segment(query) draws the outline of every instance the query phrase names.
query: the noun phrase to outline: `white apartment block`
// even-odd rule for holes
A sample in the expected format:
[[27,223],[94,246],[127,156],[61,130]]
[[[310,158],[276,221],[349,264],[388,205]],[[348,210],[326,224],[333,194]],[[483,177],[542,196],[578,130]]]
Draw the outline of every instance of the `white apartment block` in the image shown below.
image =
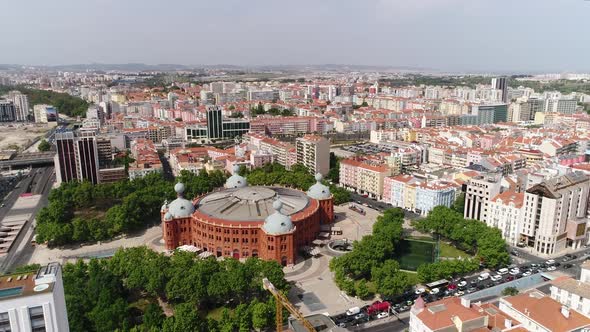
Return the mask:
[[468,181],[465,199],[465,204],[464,217],[467,219],[473,219],[481,221],[485,221],[489,211],[489,201],[494,197],[500,193],[501,185],[501,181],[495,176],[477,176]]
[[587,220],[586,219],[590,186],[590,178],[581,172],[574,172],[544,181],[528,189],[525,194],[522,234],[529,246],[533,246],[537,253],[551,255],[569,247],[576,249],[588,243]]
[[580,280],[565,276],[556,279],[551,282],[550,293],[551,291],[551,298],[587,317],[590,317],[590,261],[585,261],[581,266],[581,273]]
[[503,237],[509,245],[516,246],[520,241],[520,228],[522,224],[522,209],[524,198],[524,193],[519,193],[512,191],[507,191],[494,197],[489,203],[489,212],[486,217],[485,221],[488,226],[498,228],[501,232]]
[[11,331],[16,332],[20,331],[47,332],[69,332],[69,327],[64,292],[61,267],[58,263],[51,263],[48,265],[40,268],[37,272],[11,275],[0,277],[0,331]]
[[431,182],[416,183],[415,197],[415,210],[422,215],[425,216],[436,206],[442,206],[451,207],[456,197],[456,191],[457,187],[452,183],[444,181],[435,181]]
[[296,139],[296,148],[297,162],[307,167],[312,174],[320,173],[324,176],[328,174],[329,170],[329,166],[330,144],[326,138],[316,135],[308,135]]

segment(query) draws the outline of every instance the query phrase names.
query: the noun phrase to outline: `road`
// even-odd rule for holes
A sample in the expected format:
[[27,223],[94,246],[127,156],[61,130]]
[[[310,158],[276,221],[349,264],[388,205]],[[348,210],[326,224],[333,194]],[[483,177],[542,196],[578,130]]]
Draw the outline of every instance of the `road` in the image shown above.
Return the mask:
[[[33,169],[29,175],[23,179],[15,189],[5,198],[4,202],[5,206],[0,209],[0,220],[4,218],[9,212],[20,195],[24,193],[28,193],[42,195],[41,199],[35,208],[23,212],[32,214],[19,233],[7,255],[0,259],[0,273],[5,273],[18,266],[24,264],[33,253],[33,247],[29,245],[35,232],[29,232],[36,214],[40,209],[48,204],[47,198],[54,182],[55,178],[53,173],[54,167],[43,167],[45,168]],[[24,245],[19,249],[24,240]]]
[[356,331],[379,332],[389,332],[406,331],[409,326],[409,313],[408,316],[399,320],[395,320],[382,324],[365,328],[359,329],[351,329],[349,330]]

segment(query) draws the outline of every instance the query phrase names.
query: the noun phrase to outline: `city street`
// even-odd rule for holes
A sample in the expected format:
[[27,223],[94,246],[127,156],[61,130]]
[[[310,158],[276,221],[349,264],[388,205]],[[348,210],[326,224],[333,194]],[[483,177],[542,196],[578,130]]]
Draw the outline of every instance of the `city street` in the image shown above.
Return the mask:
[[30,213],[32,216],[25,224],[17,236],[10,250],[4,257],[0,257],[0,273],[5,273],[20,265],[26,264],[34,249],[30,244],[34,233],[31,229],[35,215],[42,207],[48,204],[47,198],[51,189],[55,178],[53,173],[54,167],[43,167],[45,168],[33,169],[29,175],[20,181],[17,187],[7,196],[3,202],[6,205],[0,209],[0,220],[4,219],[12,210],[16,201],[21,194],[28,193],[35,195],[41,195],[41,198],[36,207],[25,210],[27,211],[14,210],[14,212],[23,213]]

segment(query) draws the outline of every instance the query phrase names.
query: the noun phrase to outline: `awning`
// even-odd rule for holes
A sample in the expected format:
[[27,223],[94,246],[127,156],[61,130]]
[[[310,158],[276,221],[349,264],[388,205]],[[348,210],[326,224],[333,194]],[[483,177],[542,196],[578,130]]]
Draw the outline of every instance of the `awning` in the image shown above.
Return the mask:
[[197,252],[201,250],[201,249],[195,246],[191,245],[183,245],[177,248],[177,249],[181,251],[193,252]]
[[201,253],[198,256],[201,258],[206,258],[210,256],[215,255],[213,253],[208,251],[205,251]]
[[318,236],[324,238],[328,238],[330,235],[330,233],[326,232],[320,232]]

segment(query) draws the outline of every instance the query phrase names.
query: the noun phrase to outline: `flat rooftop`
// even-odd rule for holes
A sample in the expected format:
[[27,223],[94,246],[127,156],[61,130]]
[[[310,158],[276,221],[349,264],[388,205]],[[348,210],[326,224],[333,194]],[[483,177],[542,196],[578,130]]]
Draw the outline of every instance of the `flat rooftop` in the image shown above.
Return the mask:
[[0,301],[17,297],[22,297],[52,292],[55,284],[55,276],[60,268],[59,264],[55,263],[51,263],[49,264],[38,269],[38,270],[25,273],[12,274],[0,276]]
[[287,215],[291,215],[303,210],[309,205],[309,199],[304,192],[290,188],[278,187],[248,186],[250,187],[226,189],[214,192],[200,199],[195,208],[202,213],[216,218],[234,221],[261,221],[274,212],[272,205],[275,200],[279,198],[283,205],[280,213]]

